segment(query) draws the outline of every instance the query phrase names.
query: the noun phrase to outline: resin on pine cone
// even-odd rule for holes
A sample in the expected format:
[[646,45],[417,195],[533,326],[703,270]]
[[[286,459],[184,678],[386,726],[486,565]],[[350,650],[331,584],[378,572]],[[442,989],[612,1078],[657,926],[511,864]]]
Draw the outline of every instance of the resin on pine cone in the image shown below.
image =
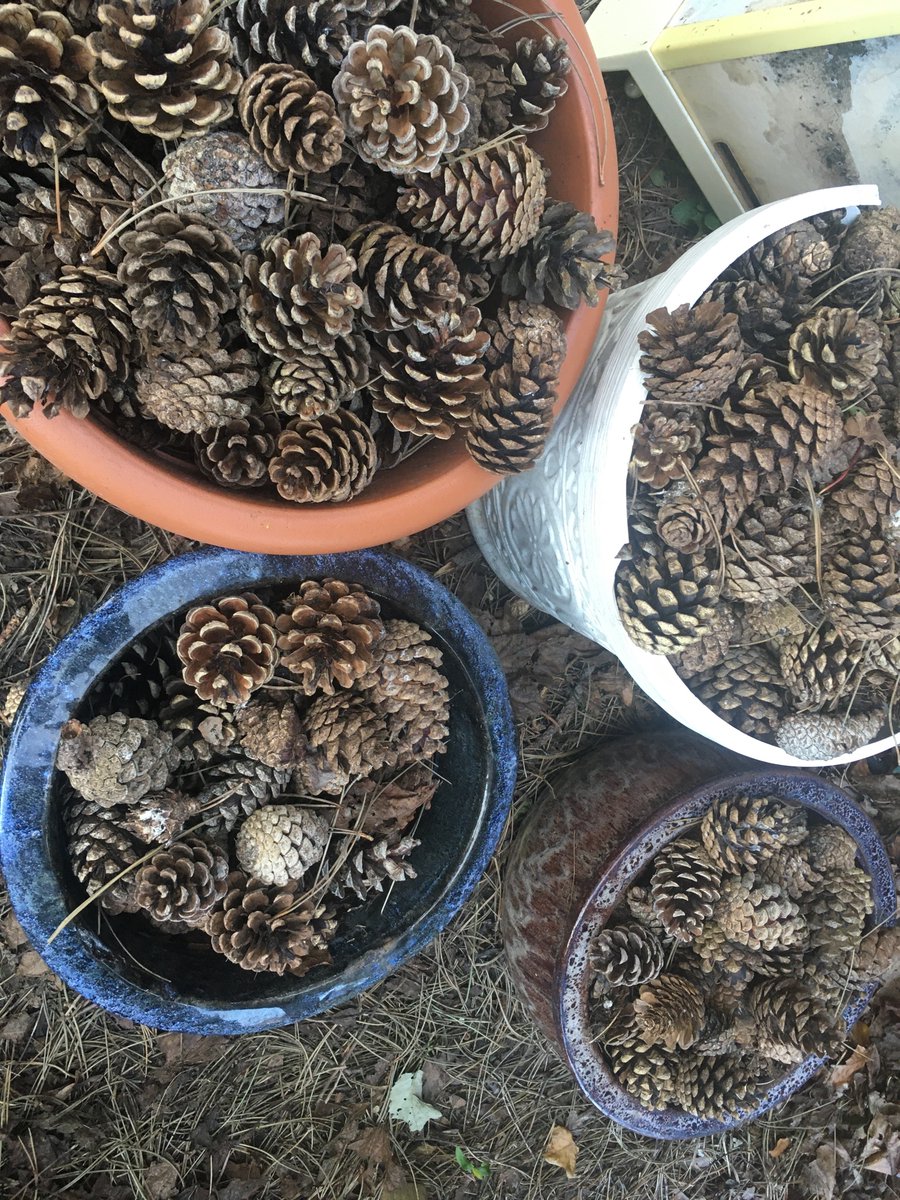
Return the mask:
[[649,313],[646,319],[652,331],[643,331],[637,337],[642,352],[640,361],[648,394],[657,402],[685,402],[715,404],[722,398],[734,381],[744,356],[739,327],[734,314],[724,312],[721,302],[707,302],[693,306],[681,305],[671,312],[662,307]]
[[220,598],[210,604],[200,605],[188,610],[175,644],[185,681],[193,687],[201,698],[221,707],[246,702],[250,695],[272,677],[277,659],[275,645],[275,614],[251,593]]
[[651,930],[638,926],[632,926],[610,929],[604,928],[597,933],[590,943],[589,956],[590,965],[595,974],[602,975],[609,986],[618,987],[630,987],[654,978],[662,971],[665,960],[665,952],[660,941]]
[[206,343],[193,348],[174,346],[172,350],[152,354],[136,374],[136,397],[141,412],[167,427],[185,433],[203,434],[248,417],[252,410],[259,387],[259,374],[251,352],[244,350],[230,352],[216,345]]
[[705,920],[710,917],[721,890],[721,867],[707,854],[702,846],[690,839],[681,838],[663,847],[655,856],[650,887],[653,911],[668,933],[681,941],[689,942],[698,935]]
[[292,419],[279,436],[275,454],[268,463],[269,477],[282,498],[297,503],[343,502],[359,494],[371,483],[378,464],[377,448],[369,425],[345,407],[324,414],[316,420]]
[[62,727],[56,765],[68,778],[73,788],[86,800],[103,808],[110,808],[119,804],[134,804],[147,794],[164,788],[181,761],[181,752],[175,745],[171,733],[161,729],[154,721],[129,717],[120,712],[96,716],[88,724],[72,719]]
[[138,906],[157,922],[180,921],[188,925],[200,925],[204,923],[213,907],[224,897],[228,872],[228,857],[219,845],[198,837],[190,836],[160,849],[138,869],[134,880],[135,899]]
[[599,231],[591,214],[579,210],[568,202],[551,201],[546,204],[537,233],[518,253],[499,263],[501,287],[504,295],[515,296],[522,295],[531,303],[552,302],[573,310],[583,301],[594,307],[599,301],[601,291],[608,286],[606,272],[609,268],[602,260],[615,249],[615,239],[608,230]]
[[238,112],[252,146],[275,172],[292,171],[299,175],[325,173],[340,161],[345,134],[331,97],[318,89],[315,83],[305,72],[274,62],[263,63],[243,84],[238,97]]
[[321,692],[331,696],[337,688],[349,688],[373,668],[373,653],[385,635],[385,627],[380,617],[380,606],[360,585],[327,577],[321,582],[310,580],[302,582],[297,592],[284,601],[284,610],[275,620],[281,654],[281,666],[295,676],[306,696]]
[[363,302],[359,318],[367,328],[376,332],[402,329],[411,325],[430,326],[456,302],[459,294],[460,274],[450,256],[417,242],[396,225],[375,221],[360,225],[348,239],[347,247],[356,259],[358,277],[363,287]]
[[244,820],[237,832],[235,850],[239,867],[248,875],[267,885],[283,886],[292,881],[298,881],[321,861],[330,837],[331,828],[327,819],[312,809],[290,804],[271,804],[257,809]]

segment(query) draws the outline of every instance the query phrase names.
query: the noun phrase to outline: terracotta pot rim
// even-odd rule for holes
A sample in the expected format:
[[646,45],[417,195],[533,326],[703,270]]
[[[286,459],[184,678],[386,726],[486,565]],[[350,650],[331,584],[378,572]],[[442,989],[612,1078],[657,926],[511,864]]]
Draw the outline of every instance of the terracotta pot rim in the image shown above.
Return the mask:
[[[652,815],[598,870],[598,879],[577,916],[559,958],[559,991],[557,1019],[566,1060],[581,1090],[603,1113],[635,1132],[658,1139],[673,1140],[719,1134],[758,1117],[803,1087],[827,1061],[827,1056],[811,1055],[776,1081],[757,1106],[721,1120],[700,1119],[673,1108],[658,1112],[644,1108],[617,1083],[592,1041],[588,1007],[587,945],[594,934],[606,923],[629,883],[644,869],[660,848],[683,834],[687,818],[693,826],[714,799],[736,792],[769,793],[797,804],[840,826],[855,839],[864,866],[870,875],[874,904],[867,926],[892,924],[897,896],[891,866],[877,830],[861,808],[843,790],[823,779],[794,769],[775,768],[741,772],[711,780],[679,796]],[[845,1007],[844,1014],[849,1026],[861,1015],[876,988],[875,984],[856,993]]]

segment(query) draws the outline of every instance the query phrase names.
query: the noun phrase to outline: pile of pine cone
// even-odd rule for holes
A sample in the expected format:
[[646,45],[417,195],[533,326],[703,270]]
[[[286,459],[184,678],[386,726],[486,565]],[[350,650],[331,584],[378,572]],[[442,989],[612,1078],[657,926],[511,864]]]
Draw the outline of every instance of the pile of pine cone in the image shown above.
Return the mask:
[[770,796],[737,795],[715,802],[697,825],[661,849],[591,944],[593,1024],[609,1069],[626,1091],[651,1111],[673,1106],[701,1118],[718,1119],[751,1111],[789,1066],[801,1063],[810,1054],[833,1054],[844,1035],[842,1011],[862,986],[893,977],[900,968],[900,927],[862,934],[873,903],[869,874],[856,865],[856,843],[841,827],[807,820],[805,809]]
[[304,580],[292,594],[261,598],[248,592],[194,607],[152,639],[138,641],[100,678],[88,697],[84,721],[73,719],[63,728],[56,764],[69,780],[63,815],[73,873],[108,914],[139,913],[163,933],[194,935],[243,969],[300,975],[330,960],[329,945],[345,912],[393,884],[416,876],[407,858],[419,843],[411,830],[432,800],[438,781],[431,764],[447,747],[449,699],[441,652],[424,629],[405,619],[383,619],[378,602],[356,583]]
[[13,317],[3,395],[18,418],[40,407],[94,417],[140,447],[192,463],[223,488],[273,488],[285,501],[347,501],[428,441],[461,435],[475,462],[499,475],[523,470],[538,456],[550,426],[566,339],[557,309],[597,303],[613,239],[574,205],[548,196],[545,168],[525,137],[546,126],[571,70],[565,42],[547,33],[503,46],[464,0],[324,0],[302,6],[287,0],[112,0],[0,5],[0,190],[3,311]]
[[900,675],[900,339],[895,330],[900,311],[900,210],[866,210],[847,228],[835,214],[796,223],[771,236],[738,259],[694,306],[652,312],[640,341],[647,399],[635,436],[631,460],[630,541],[615,580],[619,609],[630,638],[652,653],[667,655],[697,696],[728,722],[801,758],[829,758],[864,745],[889,728]]

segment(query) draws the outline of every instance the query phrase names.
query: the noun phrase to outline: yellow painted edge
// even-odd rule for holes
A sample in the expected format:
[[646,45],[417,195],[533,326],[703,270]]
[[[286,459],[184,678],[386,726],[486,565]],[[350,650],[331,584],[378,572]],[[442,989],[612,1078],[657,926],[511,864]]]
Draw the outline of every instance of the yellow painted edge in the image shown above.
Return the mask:
[[651,54],[663,69],[671,70],[714,62],[867,39],[900,35],[900,3],[896,0],[818,0],[804,0],[776,8],[759,10],[720,19],[673,26],[663,31],[651,46]]

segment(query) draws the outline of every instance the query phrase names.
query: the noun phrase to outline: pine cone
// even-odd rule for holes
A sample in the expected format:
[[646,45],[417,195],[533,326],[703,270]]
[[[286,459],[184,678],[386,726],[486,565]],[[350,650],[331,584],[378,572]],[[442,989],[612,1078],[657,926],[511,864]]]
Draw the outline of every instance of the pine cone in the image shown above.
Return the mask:
[[416,669],[393,695],[382,695],[376,702],[377,711],[385,715],[389,737],[398,767],[428,760],[445,752],[448,734],[449,712],[449,685],[445,676],[430,663],[420,660]]
[[89,32],[96,20],[97,9],[101,0],[38,0],[37,6],[43,11],[52,10],[64,13],[72,24],[76,32],[82,34]]
[[877,982],[885,986],[893,982],[900,972],[900,925],[874,931],[864,937],[857,950],[854,965],[854,976],[863,983]]
[[702,427],[691,410],[660,409],[645,409],[640,422],[635,426],[630,469],[637,480],[655,489],[666,487],[670,483],[684,476],[685,470],[693,466],[702,443]]
[[715,903],[711,917],[702,927],[694,945],[701,958],[715,958],[715,944],[723,937],[737,946],[762,954],[806,948],[809,940],[809,927],[796,902],[792,901],[780,886],[761,881],[750,871],[742,874],[727,875],[723,880],[720,897]]
[[58,279],[43,286],[37,298],[20,311],[2,345],[11,359],[5,366],[3,397],[15,417],[26,417],[37,402],[46,416],[53,417],[64,407],[78,417],[85,417],[101,396],[129,379],[133,349],[131,318],[120,287],[114,275],[91,267],[64,267]]
[[[733,504],[731,517],[727,517],[723,499],[714,487],[709,486],[697,493],[693,492],[678,496],[663,503],[659,508],[656,525],[659,540],[670,549],[686,555],[698,554],[713,546],[718,546],[720,525],[728,527],[743,509],[750,492],[741,493],[740,501]],[[643,460],[648,455],[643,446],[639,452]],[[755,477],[751,484],[755,489]],[[676,459],[674,465],[679,466]]]
[[323,695],[313,702],[304,717],[305,732],[311,751],[297,772],[301,788],[311,795],[326,794],[342,794],[355,777],[370,775],[384,767],[393,768],[397,763],[397,754],[389,739],[387,715],[382,713],[362,695],[339,692]]
[[141,412],[168,427],[184,433],[199,433],[219,429],[233,420],[247,418],[253,409],[259,388],[259,377],[252,352],[242,350],[231,352],[206,343],[192,349],[176,346],[173,353],[165,351],[152,355],[136,375],[136,393]]
[[651,982],[641,985],[638,998],[634,1002],[635,1025],[642,1039],[649,1044],[662,1044],[667,1050],[686,1049],[697,1041],[706,1019],[706,1011],[702,991],[690,980],[673,972],[656,976]]
[[716,404],[733,384],[744,357],[739,327],[734,314],[726,314],[720,301],[691,306],[683,304],[670,313],[665,307],[655,310],[645,318],[654,332],[644,331],[638,335],[639,346],[643,352],[640,361],[648,394],[658,402]]
[[236,737],[232,712],[201,700],[192,686],[185,682],[178,663],[177,673],[166,680],[162,707],[157,706],[160,726],[174,735],[177,744],[185,748],[198,763],[206,763],[216,754],[227,751]]
[[223,487],[256,487],[268,483],[268,463],[274,456],[280,428],[277,418],[269,413],[251,409],[247,414],[197,434],[194,439],[194,452],[200,469]]
[[181,208],[210,217],[218,228],[228,235],[240,251],[255,251],[268,236],[282,228],[285,212],[284,179],[270,169],[245,136],[236,132],[216,131],[180,143],[163,161],[166,195],[173,200],[184,198]]
[[725,873],[739,873],[745,869],[752,871],[763,861],[785,846],[798,845],[806,838],[805,812],[800,806],[783,803],[773,796],[756,797],[737,795],[715,801],[703,817],[700,826],[700,835],[707,854]]
[[887,207],[864,209],[849,228],[841,244],[838,266],[841,277],[845,279],[864,271],[863,277],[843,285],[837,294],[843,302],[858,305],[870,299],[877,286],[877,276],[869,273],[880,268],[897,269],[900,265],[900,212],[895,208]]
[[370,894],[383,892],[386,881],[390,885],[416,876],[416,871],[406,860],[409,854],[420,844],[416,839],[407,836],[395,840],[385,839],[364,846],[352,853],[332,881],[329,891],[339,899],[345,898],[348,892],[352,892],[361,900],[366,900]]
[[747,643],[778,642],[782,639],[804,633],[808,628],[802,609],[790,600],[777,600],[772,602],[744,605],[741,613],[743,638]]
[[601,257],[613,253],[616,241],[609,231],[599,231],[591,214],[579,210],[571,203],[553,201],[546,204],[537,233],[517,254],[502,261],[500,277],[502,292],[508,296],[523,296],[531,303],[552,302],[574,310],[584,301],[593,306],[598,303],[601,291],[609,286],[605,272],[609,269]]
[[634,1029],[630,1034],[607,1044],[604,1048],[609,1062],[611,1072],[628,1094],[637,1100],[643,1107],[655,1111],[663,1110],[673,1101],[675,1094],[676,1057],[659,1045],[648,1045]]
[[87,725],[73,719],[62,726],[56,766],[66,774],[73,788],[85,799],[103,808],[135,803],[148,793],[164,788],[181,760],[181,753],[174,745],[172,735],[161,729],[155,722],[115,713],[94,717]]
[[203,925],[211,910],[225,895],[228,870],[227,854],[217,845],[197,837],[187,837],[160,850],[141,866],[135,877],[135,901],[155,922],[180,921],[190,925]]
[[687,1113],[706,1120],[721,1120],[725,1117],[748,1114],[760,1099],[760,1086],[752,1069],[744,1058],[727,1054],[716,1056],[685,1055],[679,1058],[672,1099]]
[[340,161],[345,133],[330,95],[317,89],[315,82],[304,72],[275,62],[268,62],[261,65],[242,85],[238,98],[238,113],[253,147],[275,172],[292,171],[300,175],[327,172]]
[[749,1008],[755,1022],[754,1043],[763,1054],[782,1064],[800,1064],[809,1054],[824,1054],[832,1048],[838,1035],[835,1020],[821,1001],[801,984],[792,979],[768,979],[754,986],[749,994]]
[[810,221],[800,220],[769,236],[736,260],[725,274],[726,278],[745,278],[770,283],[783,294],[795,295],[799,291],[807,290],[820,275],[832,266],[833,250],[829,241]]
[[320,691],[332,696],[337,688],[348,688],[373,668],[373,652],[385,635],[385,627],[379,616],[380,606],[360,585],[327,577],[321,582],[310,580],[302,582],[297,592],[284,601],[283,611],[275,620],[278,636],[277,644],[282,653],[281,666],[296,676],[303,692],[310,696]]
[[682,677],[687,677],[720,665],[725,661],[738,637],[739,624],[733,608],[721,602],[715,616],[709,624],[702,637],[675,657],[673,663]]
[[291,0],[237,0],[235,4],[228,3],[223,10],[224,25],[233,42],[236,59],[250,72],[268,62],[285,63],[298,68],[308,69],[318,76],[327,77],[338,67],[351,42],[347,24],[348,5],[341,0],[312,0],[308,3],[295,3]]
[[170,841],[178,837],[188,824],[193,824],[198,816],[203,824],[209,819],[204,810],[203,803],[195,797],[186,795],[172,787],[160,792],[149,793],[127,808],[120,820],[121,829],[147,845]]
[[843,959],[854,951],[862,938],[864,924],[873,907],[871,878],[867,872],[855,866],[846,866],[842,869],[829,871],[806,903],[811,945],[824,958]]
[[666,938],[668,934],[654,907],[649,887],[644,887],[634,884],[626,891],[623,902],[624,907],[631,919],[641,927],[645,927],[662,939]]
[[440,780],[428,764],[412,764],[396,772],[390,772],[386,778],[359,780],[343,800],[348,805],[347,822],[350,827],[377,838],[386,838],[390,841],[400,837],[402,833],[422,811],[429,809]]
[[878,734],[884,723],[884,715],[880,712],[845,716],[830,716],[822,713],[787,716],[775,728],[776,745],[796,758],[806,760],[834,758],[869,744]]
[[791,900],[798,901],[809,895],[822,880],[822,873],[811,861],[805,845],[793,846],[788,845],[779,849],[773,854],[760,861],[755,870],[756,877],[762,882],[776,884],[781,887]]
[[726,576],[722,592],[727,598],[750,604],[769,604],[788,597],[797,585],[809,583],[815,579],[815,541],[810,511],[806,505],[798,505],[792,498],[782,494],[760,498],[747,508],[733,530],[731,545],[726,547]]
[[884,536],[888,538],[890,522],[900,507],[900,469],[895,463],[877,453],[873,458],[868,459],[855,466],[842,486],[829,493],[829,499],[834,505],[840,517],[849,528],[865,532],[881,526]]
[[484,366],[481,360],[489,341],[489,334],[480,328],[481,311],[473,307],[449,309],[437,317],[433,329],[421,329],[416,326],[385,334],[379,362],[380,374],[371,384],[372,405],[376,412],[385,414],[396,429],[421,437],[430,436],[443,440],[449,439],[459,428],[468,426],[477,399],[485,390]]
[[376,219],[386,218],[395,208],[397,182],[395,177],[361,160],[349,143],[345,142],[341,159],[328,173],[309,176],[303,182],[303,193],[319,199],[305,199],[303,194],[293,195],[291,211],[297,228],[314,232],[325,242],[335,237],[344,239],[362,225]]
[[268,463],[269,477],[283,499],[298,503],[343,502],[360,494],[371,482],[377,467],[377,449],[369,426],[347,409],[341,408],[312,422],[297,418],[289,422],[278,438],[276,455]]
[[293,770],[301,764],[306,753],[306,745],[301,719],[295,706],[291,701],[281,702],[256,698],[240,708],[236,715],[236,723],[241,747],[245,754],[254,761],[276,769]]
[[785,298],[777,288],[769,283],[753,280],[739,279],[735,280],[719,280],[701,298],[702,302],[721,301],[726,312],[736,314],[743,341],[754,350],[769,351],[774,343],[780,344],[786,340],[792,326],[786,314]]
[[415,229],[430,231],[481,261],[488,262],[514,255],[537,233],[544,207],[546,188],[542,164],[537,155],[522,141],[516,140],[470,154],[456,161],[442,164],[429,176],[417,176],[414,183],[399,189],[397,207]]
[[99,108],[99,97],[87,79],[95,64],[94,54],[87,41],[75,33],[69,19],[56,11],[43,11],[35,4],[17,3],[0,6],[0,40],[3,68],[0,84],[0,124],[3,154],[32,166],[53,162],[56,156],[62,157],[68,150],[83,148],[92,124],[91,119]]
[[526,132],[533,132],[545,128],[558,99],[568,91],[567,76],[572,66],[567,54],[568,47],[564,40],[546,34],[540,39],[523,38],[517,41],[509,71],[509,77],[514,91],[511,109],[511,121],[514,126]]
[[297,805],[272,804],[257,809],[247,817],[238,830],[235,846],[238,865],[247,874],[267,886],[274,885],[281,886],[301,880],[308,871],[320,863],[330,838],[331,828],[328,820],[315,810]]
[[314,967],[331,961],[328,944],[336,928],[336,923],[322,904],[310,901],[299,904],[300,886],[294,882],[281,886],[268,887],[238,871],[228,875],[227,890],[222,906],[212,914],[207,925],[213,949],[246,970],[303,976]]
[[846,641],[834,628],[826,624],[783,640],[780,649],[780,667],[782,675],[798,706],[808,709],[818,709],[831,702],[853,695],[864,669],[862,665],[867,654],[864,643]]
[[880,539],[856,536],[848,539],[827,557],[823,567],[823,591],[827,608],[837,629],[847,638],[882,637],[891,630],[896,631],[900,604],[900,588],[895,559],[887,543]]
[[[96,893],[139,857],[133,838],[121,828],[120,821],[126,810],[122,808],[110,808],[70,794],[63,809],[68,852],[74,874],[91,896]],[[102,892],[98,898],[102,907],[113,914],[136,910],[132,876],[126,876]]]
[[347,338],[338,338],[330,351],[310,347],[297,350],[297,355],[288,362],[273,359],[269,373],[269,392],[275,405],[288,416],[299,416],[305,421],[313,421],[334,412],[367,385],[369,377],[370,359],[370,345],[362,334],[353,334]]
[[121,236],[120,245],[125,254],[117,272],[136,327],[146,332],[156,343],[166,347],[173,341],[195,347],[217,329],[223,313],[235,306],[242,273],[240,256],[233,242],[207,218],[197,214],[184,215],[158,210]]
[[97,710],[126,712],[130,716],[149,718],[158,716],[160,705],[165,701],[167,684],[179,671],[177,662],[165,640],[152,635],[133,641],[124,653],[104,671],[92,689],[92,699]]
[[712,914],[714,905],[720,895],[722,870],[695,840],[681,838],[663,847],[657,854],[654,860],[650,889],[654,910],[668,933],[681,941],[690,941],[697,936],[705,920]]
[[692,676],[690,682],[691,690],[720,717],[751,736],[770,736],[780,719],[785,707],[785,685],[777,665],[760,646],[749,645],[745,647],[735,647],[724,662]]
[[204,786],[198,797],[213,820],[220,824],[224,832],[230,833],[240,820],[282,793],[289,779],[289,773],[285,770],[270,767],[241,755],[233,755],[210,767],[204,774]]
[[854,401],[871,383],[877,372],[882,352],[882,339],[878,326],[872,321],[859,317],[854,309],[821,307],[796,326],[789,338],[788,371],[792,379],[799,380],[806,378],[816,386],[831,390],[845,403]]
[[[472,82],[465,101],[471,112],[471,125],[464,135],[466,146],[470,148],[507,132],[510,127],[514,88],[509,78],[510,54],[500,43],[478,14],[469,7],[458,4],[446,4],[442,12],[432,3],[434,13],[428,29],[453,51],[457,65]],[[428,20],[426,5],[419,9],[424,19]]]
[[251,693],[272,679],[276,662],[274,613],[252,593],[218,598],[212,603],[195,607],[189,610],[181,627],[176,644],[178,656],[182,663],[185,682],[193,686],[200,698],[221,707],[246,702]]
[[629,987],[655,978],[662,971],[665,960],[665,954],[662,944],[651,930],[637,925],[614,929],[602,928],[591,941],[589,955],[591,969],[598,975],[602,975],[609,986],[618,987]]
[[825,876],[833,872],[841,874],[855,866],[858,849],[857,843],[852,836],[839,826],[832,824],[815,825],[810,831],[803,846],[812,868]]
[[288,361],[311,348],[331,350],[337,338],[351,334],[355,313],[363,301],[362,290],[353,278],[357,263],[342,245],[333,243],[324,250],[316,234],[304,233],[292,241],[282,236],[272,238],[265,245],[262,258],[250,254],[244,259],[245,279],[241,289],[241,321],[246,334],[266,353]]
[[443,655],[426,630],[413,622],[400,619],[384,621],[384,636],[374,645],[369,665],[356,681],[357,688],[371,692],[371,697],[376,703],[399,698],[405,701],[413,698],[420,687],[426,668],[441,668]]
[[719,588],[715,572],[705,557],[700,555],[683,555],[661,546],[655,551],[621,563],[616,571],[616,597],[620,616],[627,633],[638,646],[657,654],[675,654],[700,638],[714,617]]
[[411,325],[432,326],[457,302],[460,279],[459,271],[447,255],[417,242],[396,225],[375,221],[359,226],[347,241],[348,250],[356,257],[358,276],[363,286],[362,321],[368,329],[378,332],[403,329]]

